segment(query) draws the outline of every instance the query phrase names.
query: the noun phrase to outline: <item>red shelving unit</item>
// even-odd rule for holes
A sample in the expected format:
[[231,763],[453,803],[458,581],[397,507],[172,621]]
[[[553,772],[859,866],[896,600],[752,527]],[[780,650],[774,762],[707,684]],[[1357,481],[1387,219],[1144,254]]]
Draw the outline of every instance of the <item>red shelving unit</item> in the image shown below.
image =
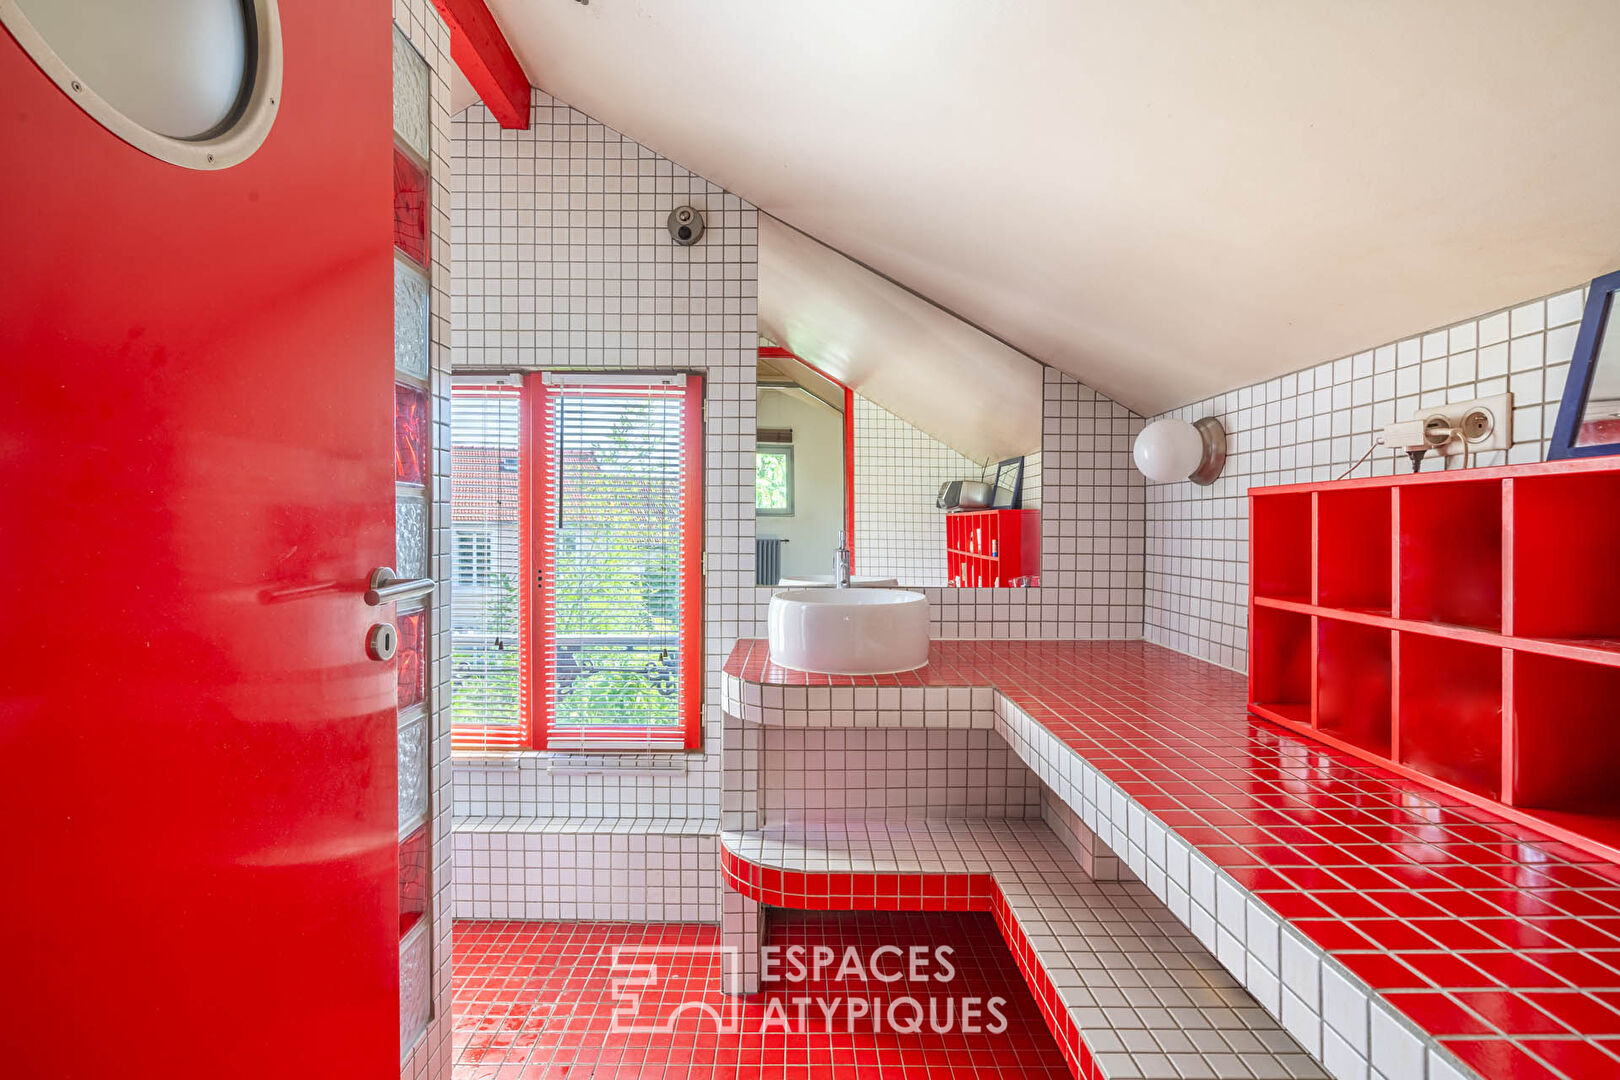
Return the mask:
[[1250,712],[1620,863],[1620,633],[1620,458],[1596,459],[1251,489]]
[[1039,511],[1034,509],[989,509],[949,512],[945,517],[948,581],[956,587],[1010,587],[1016,579],[1028,577],[1031,584],[1039,584],[1040,544]]

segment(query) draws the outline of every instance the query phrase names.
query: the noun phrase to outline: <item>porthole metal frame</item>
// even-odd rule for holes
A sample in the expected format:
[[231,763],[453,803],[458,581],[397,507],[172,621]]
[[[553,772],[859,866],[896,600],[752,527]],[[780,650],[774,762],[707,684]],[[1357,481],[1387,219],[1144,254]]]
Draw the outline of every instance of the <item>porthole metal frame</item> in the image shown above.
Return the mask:
[[220,128],[197,138],[185,139],[159,133],[131,119],[75,74],[32,24],[15,0],[0,0],[0,22],[63,93],[97,122],[131,146],[168,163],[196,170],[222,170],[246,160],[263,144],[277,115],[282,88],[283,60],[279,13],[276,0],[241,0],[249,16],[254,53],[247,76],[252,81],[244,99]]

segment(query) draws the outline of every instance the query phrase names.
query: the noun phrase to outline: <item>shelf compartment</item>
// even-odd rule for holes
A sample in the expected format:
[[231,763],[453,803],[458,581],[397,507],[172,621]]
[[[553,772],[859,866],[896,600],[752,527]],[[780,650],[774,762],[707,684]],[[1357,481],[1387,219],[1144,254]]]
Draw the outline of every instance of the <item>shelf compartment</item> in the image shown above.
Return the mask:
[[1312,698],[1312,616],[1269,608],[1255,607],[1253,611],[1250,688],[1251,703],[1296,723],[1310,727]]
[[1316,664],[1316,727],[1321,733],[1387,758],[1392,752],[1392,631],[1323,617],[1318,620]]
[[1256,595],[1307,602],[1312,601],[1311,563],[1312,559],[1312,495],[1308,492],[1251,496],[1250,534],[1252,586]]
[[1513,656],[1513,804],[1520,807],[1586,815],[1607,823],[1610,831],[1620,824],[1620,787],[1614,780],[1620,773],[1620,724],[1616,723],[1616,703],[1620,703],[1620,669],[1520,651]]
[[1399,618],[1471,627],[1500,632],[1502,628],[1503,549],[1502,542],[1502,487],[1498,480],[1410,485],[1396,489],[1399,524]]
[[1620,510],[1620,472],[1601,472],[1524,477],[1512,481],[1511,535],[1513,552],[1512,625],[1515,636],[1555,639],[1594,639],[1612,644],[1620,639]]
[[1317,496],[1317,544],[1318,604],[1325,607],[1345,608],[1387,615],[1392,612],[1392,543],[1391,520],[1392,494],[1389,489],[1374,487],[1320,492]]
[[1039,585],[1040,545],[1040,517],[1037,509],[988,509],[969,511],[952,511],[944,515],[948,580],[953,587],[1010,587],[1019,578],[1028,578],[1031,585]]
[[1501,799],[1503,730],[1502,715],[1502,649],[1429,635],[1404,633],[1399,638],[1398,712],[1398,762],[1421,773],[1491,799]]

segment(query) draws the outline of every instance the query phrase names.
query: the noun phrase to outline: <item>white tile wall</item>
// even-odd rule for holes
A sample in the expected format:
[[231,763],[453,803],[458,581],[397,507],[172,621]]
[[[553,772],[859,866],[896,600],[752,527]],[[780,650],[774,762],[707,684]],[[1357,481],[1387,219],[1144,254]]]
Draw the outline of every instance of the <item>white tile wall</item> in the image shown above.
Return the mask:
[[1041,816],[1041,787],[1032,774],[991,729],[890,730],[769,727],[763,731],[760,759],[760,805],[765,821],[914,820],[948,818],[1036,818]]
[[[1541,461],[1554,423],[1584,304],[1584,288],[1575,288],[1226,393],[1168,413],[1188,420],[1215,415],[1227,429],[1229,457],[1222,475],[1209,489],[1186,483],[1148,485],[1145,603],[1147,639],[1240,671],[1247,666],[1247,489],[1252,486],[1337,479],[1367,450],[1376,432],[1390,421],[1409,418],[1417,408],[1511,391],[1515,395],[1514,446],[1510,451],[1474,456],[1473,466]],[[1380,448],[1353,475],[1388,475],[1410,466],[1405,456]],[[1433,456],[1423,464],[1426,471],[1442,467]]]
[[947,581],[943,511],[934,506],[938,490],[946,481],[979,479],[984,466],[857,394],[854,399],[854,494],[856,562],[859,574],[895,578],[906,586],[944,586]]

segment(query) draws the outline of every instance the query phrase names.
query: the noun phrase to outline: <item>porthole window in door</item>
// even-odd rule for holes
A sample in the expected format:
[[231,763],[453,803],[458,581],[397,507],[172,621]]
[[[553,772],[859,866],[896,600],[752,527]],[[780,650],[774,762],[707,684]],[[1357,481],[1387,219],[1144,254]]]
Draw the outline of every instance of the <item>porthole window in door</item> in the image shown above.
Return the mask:
[[189,168],[218,169],[243,161],[261,145],[272,124],[281,87],[281,40],[276,0],[147,0],[113,3],[104,0],[0,0],[0,20],[50,79],[91,117],[129,144],[160,159]]

